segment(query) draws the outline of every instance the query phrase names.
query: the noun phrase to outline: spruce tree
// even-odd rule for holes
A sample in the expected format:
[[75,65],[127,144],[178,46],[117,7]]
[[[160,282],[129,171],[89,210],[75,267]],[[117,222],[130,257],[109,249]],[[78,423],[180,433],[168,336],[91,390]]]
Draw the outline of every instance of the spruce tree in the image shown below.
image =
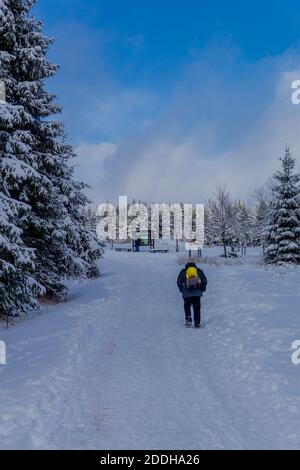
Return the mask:
[[[27,127],[31,121],[31,117],[22,106],[14,106],[7,103],[2,99],[0,105],[0,315],[15,315],[37,307],[36,297],[44,291],[34,277],[35,265],[35,253],[30,247],[26,246],[22,237],[24,235],[22,227],[30,211],[30,205],[18,196],[26,184],[30,185],[32,180],[39,177],[29,156],[25,157],[26,141],[30,138],[29,134],[21,129],[21,123]],[[13,56],[9,51],[8,44],[14,41],[15,33],[15,23],[13,14],[6,2],[0,1],[0,78],[2,91],[8,92],[12,88],[11,67]]]
[[295,173],[295,159],[289,149],[290,148],[286,148],[285,155],[281,160],[282,170],[277,172],[274,176],[273,195],[271,206],[270,221],[269,226],[267,231],[265,259],[267,263],[300,263],[300,210],[297,198],[299,191],[300,174]]
[[87,221],[82,209],[88,201],[83,192],[85,185],[74,180],[72,167],[69,162],[75,155],[72,147],[67,144],[63,124],[51,117],[62,110],[55,103],[56,97],[46,91],[45,81],[56,73],[57,67],[49,62],[46,56],[49,47],[54,40],[45,37],[42,32],[42,24],[29,15],[35,0],[0,0],[0,79],[5,83],[7,103],[0,106],[0,168],[2,185],[5,189],[5,195],[28,209],[17,221],[22,243],[30,252],[34,258],[34,276],[38,283],[45,287],[48,296],[52,297],[61,296],[66,292],[62,278],[84,276],[96,272],[95,263],[100,254],[99,246],[94,235],[86,226]]
[[23,205],[4,194],[2,184],[0,184],[0,284],[0,316],[13,316],[33,309],[37,307],[36,297],[43,292],[43,287],[37,283],[33,275],[35,268],[33,251],[26,247],[22,241],[22,231],[18,226],[18,220],[27,213],[28,207]]

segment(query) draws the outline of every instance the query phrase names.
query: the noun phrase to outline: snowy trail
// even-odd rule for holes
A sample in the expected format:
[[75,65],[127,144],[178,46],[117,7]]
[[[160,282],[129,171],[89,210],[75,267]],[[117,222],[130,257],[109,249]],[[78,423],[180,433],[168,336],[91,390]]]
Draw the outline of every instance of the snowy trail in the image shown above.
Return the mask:
[[299,331],[299,270],[290,271],[286,276],[276,275],[257,267],[239,267],[205,268],[209,281],[209,289],[203,302],[205,328],[199,331],[183,329],[182,302],[176,288],[176,277],[180,268],[174,255],[122,254],[108,252],[103,263],[103,276],[98,280],[84,283],[72,290],[69,303],[49,308],[34,319],[7,331],[0,331],[0,338],[6,340],[8,351],[8,365],[0,367],[0,448],[102,449],[163,448],[199,449],[300,448],[300,434],[298,426],[300,414],[300,370],[290,362],[290,346]]

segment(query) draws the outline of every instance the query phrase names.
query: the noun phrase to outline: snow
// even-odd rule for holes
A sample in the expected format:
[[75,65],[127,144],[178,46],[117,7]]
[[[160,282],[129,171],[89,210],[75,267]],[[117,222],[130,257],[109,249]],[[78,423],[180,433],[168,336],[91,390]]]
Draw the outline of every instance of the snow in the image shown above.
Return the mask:
[[[265,268],[252,260],[249,264],[206,264],[202,266],[209,280],[208,290],[203,300],[204,328],[198,331],[184,329],[182,301],[176,287],[176,277],[181,267],[176,254],[118,253],[107,250],[101,266],[103,277],[93,281],[76,282],[71,286],[69,301],[65,304],[43,307],[41,312],[29,320],[12,328],[0,330],[0,339],[7,343],[7,366],[0,366],[0,448],[5,449],[223,449],[300,448],[300,369],[291,363],[292,343],[299,338],[300,317],[299,312],[299,268]],[[209,256],[213,251],[204,250],[204,256]]]

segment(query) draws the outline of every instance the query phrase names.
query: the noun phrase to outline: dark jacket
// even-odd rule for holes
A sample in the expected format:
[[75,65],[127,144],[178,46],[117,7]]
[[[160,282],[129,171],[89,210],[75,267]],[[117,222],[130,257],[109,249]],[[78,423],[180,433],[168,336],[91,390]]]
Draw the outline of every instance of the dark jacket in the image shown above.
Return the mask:
[[[203,294],[206,290],[207,283],[207,279],[203,271],[199,268],[197,266],[195,263],[187,263],[184,269],[180,272],[177,280],[177,284],[178,288],[181,293],[183,298],[198,297],[202,297]],[[190,290],[187,288],[186,281],[186,271],[189,267],[193,267],[197,268],[198,274],[201,280],[201,285],[199,289],[194,290]]]

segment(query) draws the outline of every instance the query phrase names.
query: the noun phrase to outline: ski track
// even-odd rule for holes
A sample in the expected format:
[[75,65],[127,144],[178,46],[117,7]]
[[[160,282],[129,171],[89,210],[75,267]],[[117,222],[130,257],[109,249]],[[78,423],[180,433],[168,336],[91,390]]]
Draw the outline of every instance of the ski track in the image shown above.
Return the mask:
[[291,270],[286,274],[278,271],[272,272],[259,267],[203,267],[209,279],[209,287],[203,301],[204,328],[198,331],[184,329],[182,301],[176,287],[176,278],[180,268],[174,255],[152,255],[144,253],[117,253],[108,252],[102,266],[103,276],[98,280],[82,283],[72,288],[69,303],[44,309],[35,318],[8,330],[0,330],[0,338],[6,340],[8,351],[8,366],[0,366],[0,449],[39,449],[221,449],[300,448],[300,434],[298,426],[300,414],[300,369],[291,364],[291,344],[299,331],[299,270]]

